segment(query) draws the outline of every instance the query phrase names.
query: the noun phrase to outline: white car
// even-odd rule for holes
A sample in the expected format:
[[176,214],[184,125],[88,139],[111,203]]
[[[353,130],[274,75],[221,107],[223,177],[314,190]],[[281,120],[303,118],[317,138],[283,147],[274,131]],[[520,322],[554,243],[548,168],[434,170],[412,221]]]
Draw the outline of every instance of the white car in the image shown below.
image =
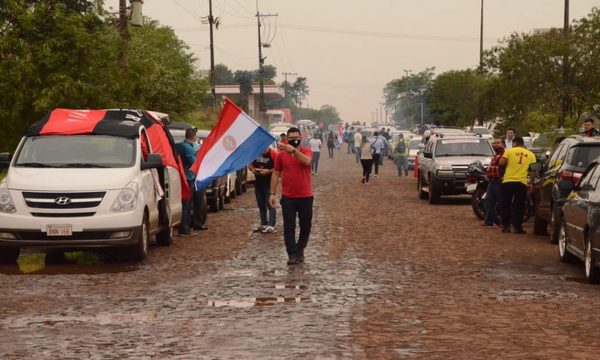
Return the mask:
[[57,109],[31,127],[18,145],[14,157],[7,153],[0,154],[0,168],[8,168],[7,176],[0,184],[0,261],[15,262],[22,247],[40,247],[63,250],[71,250],[119,247],[128,258],[139,261],[148,255],[150,236],[154,234],[159,245],[170,245],[173,229],[180,223],[182,215],[180,166],[175,157],[175,152],[166,134],[167,130],[151,112],[132,110],[75,110]]

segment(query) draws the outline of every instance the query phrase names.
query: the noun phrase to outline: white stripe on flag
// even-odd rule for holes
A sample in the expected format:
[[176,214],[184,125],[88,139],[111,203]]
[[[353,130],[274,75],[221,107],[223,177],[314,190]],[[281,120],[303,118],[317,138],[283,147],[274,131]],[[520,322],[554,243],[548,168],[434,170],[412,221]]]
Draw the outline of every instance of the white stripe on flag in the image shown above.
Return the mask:
[[[214,144],[212,148],[208,151],[200,164],[198,173],[196,179],[201,180],[213,175],[223,163],[237,148],[240,145],[250,137],[259,125],[243,113],[240,113],[229,128]],[[227,150],[224,145],[224,139],[230,135],[235,141],[236,145],[234,149]]]

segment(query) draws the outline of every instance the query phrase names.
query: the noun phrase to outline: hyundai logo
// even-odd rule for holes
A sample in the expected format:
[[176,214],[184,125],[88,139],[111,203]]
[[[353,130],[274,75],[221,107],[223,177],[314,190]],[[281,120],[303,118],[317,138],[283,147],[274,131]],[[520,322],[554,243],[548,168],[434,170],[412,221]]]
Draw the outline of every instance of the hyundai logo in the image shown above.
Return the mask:
[[54,202],[56,203],[54,204],[65,206],[71,203],[71,199],[68,197],[57,197]]

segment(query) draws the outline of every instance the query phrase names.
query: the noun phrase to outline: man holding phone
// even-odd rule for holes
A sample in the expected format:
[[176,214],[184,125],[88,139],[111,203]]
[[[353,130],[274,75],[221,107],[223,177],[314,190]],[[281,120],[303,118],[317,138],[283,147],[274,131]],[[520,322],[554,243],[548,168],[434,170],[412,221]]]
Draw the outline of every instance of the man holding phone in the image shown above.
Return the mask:
[[[275,164],[271,181],[269,202],[272,208],[276,206],[276,192],[281,176],[282,182],[282,194],[281,201],[284,230],[284,237],[288,258],[287,265],[301,264],[304,260],[304,250],[308,242],[312,223],[313,199],[311,173],[312,151],[308,148],[301,146],[301,134],[299,128],[290,128],[287,133],[287,143],[278,142],[279,151]],[[300,229],[298,241],[296,241],[296,221],[298,217]]]
[[277,156],[277,152],[269,146],[258,159],[250,164],[249,168],[255,175],[255,193],[257,205],[259,209],[261,225],[254,230],[255,232],[270,233],[276,232],[275,228],[276,218],[276,212],[275,207],[270,205],[269,200],[269,194],[271,179]]

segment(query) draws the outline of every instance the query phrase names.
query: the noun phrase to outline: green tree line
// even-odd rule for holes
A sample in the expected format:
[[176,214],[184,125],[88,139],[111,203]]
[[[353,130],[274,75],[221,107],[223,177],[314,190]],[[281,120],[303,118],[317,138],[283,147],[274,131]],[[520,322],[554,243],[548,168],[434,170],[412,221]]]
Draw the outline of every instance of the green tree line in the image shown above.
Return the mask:
[[498,45],[485,52],[483,64],[480,68],[449,71],[434,76],[431,68],[417,74],[408,74],[404,77],[390,81],[384,89],[386,106],[394,112],[394,119],[400,126],[410,126],[416,119],[413,103],[424,103],[426,118],[425,122],[431,122],[452,126],[463,126],[494,121],[499,123],[501,128],[514,127],[521,131],[546,131],[561,127],[574,130],[578,125],[578,118],[582,112],[589,111],[594,104],[600,104],[600,11],[595,7],[585,18],[573,21],[566,36],[561,28],[537,32],[512,34]]
[[[129,27],[129,40],[123,43],[117,28],[117,18],[103,11],[103,1],[69,0],[3,0],[0,7],[0,151],[13,150],[24,130],[50,110],[56,108],[142,108],[165,112],[176,116],[185,116],[197,110],[209,93],[208,80],[194,66],[194,60],[187,46],[177,38],[172,29],[151,21],[140,27]],[[122,53],[127,59],[126,64],[119,60]]]

